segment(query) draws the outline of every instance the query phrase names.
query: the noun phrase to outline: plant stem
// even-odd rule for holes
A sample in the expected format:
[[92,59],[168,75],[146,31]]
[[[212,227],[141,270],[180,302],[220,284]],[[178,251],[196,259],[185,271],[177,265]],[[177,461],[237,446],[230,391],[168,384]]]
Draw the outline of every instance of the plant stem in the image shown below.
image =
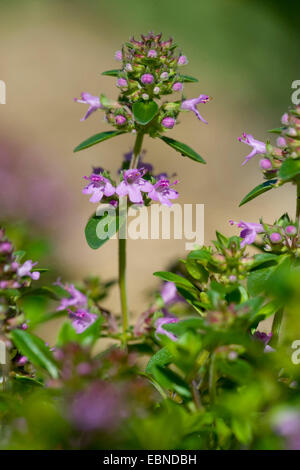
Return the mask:
[[[118,241],[119,245],[119,285],[121,305],[122,318],[123,330],[123,346],[126,350],[127,344],[127,338],[129,323],[129,316],[127,296],[126,275],[126,239],[123,233],[120,237],[120,230],[119,232],[119,237]],[[135,143],[133,151],[133,155],[130,164],[130,169],[135,169],[138,165],[139,158],[141,151],[144,134],[143,132],[139,132],[136,137]],[[121,209],[121,203],[120,205],[120,211]],[[127,218],[127,212],[126,215]]]
[[142,147],[143,140],[144,136],[144,133],[143,132],[139,132],[136,137],[135,146],[134,144],[133,155],[130,164],[130,169],[134,169],[137,168],[140,155]]
[[283,308],[280,308],[275,314],[273,319],[272,328],[272,337],[270,343],[273,346],[271,347],[276,347],[278,344],[279,340],[280,332],[283,316]]
[[[296,220],[298,223],[299,225],[300,221],[300,181],[297,181],[296,185],[297,187],[297,193],[296,210]],[[299,228],[298,229],[299,231]]]
[[210,400],[211,404],[213,404],[215,400],[216,394],[216,355],[214,351],[211,356],[211,360],[209,370],[209,390]]

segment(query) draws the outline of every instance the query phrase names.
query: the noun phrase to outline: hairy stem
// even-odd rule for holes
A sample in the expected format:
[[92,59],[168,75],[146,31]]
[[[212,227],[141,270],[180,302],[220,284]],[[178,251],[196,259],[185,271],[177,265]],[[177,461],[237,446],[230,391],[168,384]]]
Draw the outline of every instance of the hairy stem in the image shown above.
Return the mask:
[[[126,274],[126,241],[125,234],[120,234],[119,230],[119,284],[121,307],[122,316],[123,332],[123,345],[126,349],[127,344],[129,321],[129,314],[127,297]],[[143,139],[144,135],[143,132],[139,132],[136,137],[132,158],[130,164],[130,169],[134,169],[137,168],[141,151]]]

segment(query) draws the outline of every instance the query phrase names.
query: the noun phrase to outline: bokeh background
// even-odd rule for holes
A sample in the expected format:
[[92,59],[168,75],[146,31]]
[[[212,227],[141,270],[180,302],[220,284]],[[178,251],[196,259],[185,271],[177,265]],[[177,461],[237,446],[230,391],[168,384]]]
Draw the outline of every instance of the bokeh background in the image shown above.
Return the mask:
[[[237,206],[245,194],[262,180],[258,165],[258,157],[242,168],[241,162],[250,149],[236,140],[244,130],[265,141],[268,130],[278,126],[281,116],[290,103],[292,81],[300,78],[299,47],[299,3],[291,0],[280,1],[262,0],[172,0],[113,0],[0,0],[1,25],[0,34],[0,78],[7,84],[7,105],[0,105],[0,220],[9,221],[10,231],[20,245],[27,240],[29,253],[37,258],[42,253],[47,263],[63,275],[65,280],[78,280],[89,273],[101,275],[105,279],[114,278],[117,271],[117,241],[111,241],[97,252],[87,246],[84,236],[84,224],[94,208],[81,191],[83,184],[82,176],[88,175],[92,164],[118,170],[123,153],[131,149],[133,142],[131,136],[122,136],[78,154],[72,153],[74,147],[92,134],[108,129],[99,112],[84,122],[79,122],[86,108],[72,100],[84,90],[96,95],[103,92],[113,99],[117,94],[113,78],[101,76],[101,72],[116,67],[113,54],[130,36],[151,30],[173,36],[189,59],[185,72],[199,78],[199,83],[186,86],[185,93],[188,98],[203,93],[213,96],[214,100],[200,109],[209,123],[208,127],[201,123],[190,112],[183,116],[181,124],[168,134],[190,144],[208,161],[206,167],[182,158],[161,143],[146,138],[147,159],[153,162],[157,171],[176,172],[180,180],[180,203],[205,203],[205,242],[210,243],[216,228],[228,234],[237,233],[228,223],[229,219],[255,221],[263,214],[268,223],[286,211],[294,211],[294,193],[288,186],[269,193],[241,208]],[[149,291],[157,285],[153,272],[164,269],[175,259],[184,255],[184,241],[129,241],[129,295],[132,311],[136,313],[147,306]],[[119,302],[117,290],[113,290],[109,305],[118,312]],[[28,244],[29,232],[35,241]]]

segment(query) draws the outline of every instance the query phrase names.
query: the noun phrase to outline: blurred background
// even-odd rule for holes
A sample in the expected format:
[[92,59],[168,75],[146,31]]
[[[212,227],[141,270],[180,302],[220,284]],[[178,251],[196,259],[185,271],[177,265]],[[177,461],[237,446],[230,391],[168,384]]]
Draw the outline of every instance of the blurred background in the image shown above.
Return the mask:
[[[81,192],[84,183],[82,177],[89,174],[92,165],[99,165],[117,171],[124,153],[133,148],[132,136],[122,136],[75,155],[72,148],[88,137],[108,128],[99,112],[84,122],[79,122],[87,108],[72,101],[84,90],[96,95],[104,93],[111,98],[118,96],[113,78],[100,76],[102,71],[118,68],[113,55],[129,37],[152,30],[174,38],[190,61],[184,72],[199,78],[199,83],[185,86],[185,95],[189,98],[204,93],[213,97],[213,101],[199,110],[208,121],[208,126],[199,122],[191,112],[181,116],[181,124],[167,134],[189,144],[208,161],[206,166],[182,158],[162,143],[146,139],[147,160],[153,162],[157,172],[177,173],[179,180],[180,203],[205,203],[205,243],[210,243],[216,228],[228,234],[238,233],[228,223],[229,219],[257,222],[261,215],[270,223],[288,209],[293,216],[295,195],[289,186],[268,193],[240,209],[238,205],[244,195],[262,181],[257,157],[244,167],[240,166],[249,148],[236,140],[244,130],[265,141],[268,130],[280,125],[280,117],[290,104],[291,82],[300,78],[298,22],[300,5],[293,1],[243,0],[172,0],[133,0],[108,2],[104,0],[0,0],[0,79],[7,83],[7,104],[0,107],[0,220],[8,225],[10,233],[19,245],[26,244],[30,257],[38,259],[63,275],[64,280],[77,280],[88,274],[98,274],[106,280],[115,277],[117,270],[117,241],[111,241],[98,251],[91,250],[85,241],[84,226],[94,207]],[[134,314],[147,307],[149,291],[158,284],[152,273],[166,268],[173,260],[185,255],[184,241],[147,241],[128,241],[129,299]],[[118,312],[119,302],[117,290],[113,290],[109,305]]]

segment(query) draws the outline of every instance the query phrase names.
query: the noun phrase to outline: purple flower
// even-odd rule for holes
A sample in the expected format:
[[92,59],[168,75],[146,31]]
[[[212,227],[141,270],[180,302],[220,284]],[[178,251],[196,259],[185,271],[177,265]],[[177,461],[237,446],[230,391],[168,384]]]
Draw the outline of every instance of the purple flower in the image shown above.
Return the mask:
[[190,111],[194,112],[198,119],[207,124],[207,122],[200,114],[197,108],[197,105],[201,103],[204,104],[211,100],[211,99],[208,95],[201,94],[199,97],[187,100],[184,100],[181,104],[181,109]]
[[120,87],[127,87],[128,85],[127,80],[123,78],[119,78],[117,81],[117,86]]
[[87,305],[87,297],[81,292],[77,289],[75,288],[73,284],[68,285],[64,285],[58,280],[54,285],[58,285],[65,290],[70,294],[69,298],[66,297],[61,299],[60,304],[57,308],[57,311],[69,309],[71,307],[75,307],[76,309],[85,308]]
[[152,49],[153,50],[149,50],[147,56],[150,58],[155,58],[157,57],[157,53],[156,51]]
[[126,117],[125,117],[122,115],[117,115],[115,118],[115,123],[120,126],[123,126],[126,122],[127,121]]
[[248,162],[251,158],[258,154],[262,154],[266,153],[266,144],[263,142],[257,140],[250,134],[243,133],[243,136],[238,138],[239,141],[248,145],[252,147],[252,151],[247,155],[243,163],[241,164],[243,165]]
[[166,281],[163,285],[160,293],[166,307],[182,299],[180,297],[178,294],[176,286],[173,282],[167,281]]
[[281,121],[282,124],[287,125],[289,124],[289,118],[288,113],[284,113],[282,116]]
[[164,71],[166,72],[162,72],[160,76],[161,81],[162,80],[166,80],[167,79],[169,75],[168,72]]
[[118,61],[122,61],[122,52],[121,50],[117,50],[115,53],[115,59]]
[[171,129],[173,128],[176,122],[176,120],[174,118],[170,117],[165,117],[162,121],[162,125],[166,128]]
[[31,272],[32,269],[37,263],[38,262],[34,263],[30,260],[27,260],[24,264],[18,267],[17,272],[18,276],[23,277],[28,276],[32,278],[30,279],[37,280],[40,278],[40,273],[36,271],[35,272]]
[[81,120],[82,121],[86,120],[90,115],[98,109],[100,109],[103,107],[98,96],[94,96],[87,92],[83,92],[82,94],[81,92],[81,99],[74,98],[76,99],[73,100],[79,103],[88,104],[89,106],[88,110],[86,114]]
[[263,159],[261,159],[259,163],[260,164],[260,168],[263,170],[270,170],[272,168],[272,164],[270,160],[265,158]]
[[274,426],[276,431],[282,436],[286,439],[287,445],[290,450],[300,450],[300,414],[298,410],[288,409],[284,409],[276,413],[274,421]]
[[253,335],[253,337],[257,339],[263,343],[266,346],[269,342],[272,336],[272,333],[267,334],[264,332],[260,332],[258,329]]
[[108,179],[104,177],[100,174],[93,173],[88,177],[83,177],[90,182],[82,191],[83,194],[91,194],[90,202],[96,203],[100,202],[103,196],[110,197],[115,193],[115,188]]
[[5,241],[0,244],[0,253],[7,254],[7,253],[11,253],[13,248],[12,244],[8,241]]
[[287,144],[286,139],[283,137],[278,137],[276,141],[277,146],[280,147],[285,147]]
[[246,244],[251,245],[255,240],[257,234],[260,233],[264,232],[264,227],[260,224],[253,223],[249,223],[242,221],[238,223],[231,220],[230,223],[231,225],[235,224],[243,230],[240,233],[240,237],[243,238],[243,239],[240,245],[242,249]]
[[181,55],[178,59],[177,64],[180,65],[185,65],[189,62],[188,61],[186,57],[187,56]]
[[297,232],[297,228],[293,225],[288,225],[285,229],[286,233],[289,235],[295,235]]
[[79,334],[80,334],[96,321],[97,317],[97,315],[93,314],[86,310],[80,309],[76,310],[75,312],[69,309],[69,315],[72,321],[72,324],[78,335]]
[[[179,194],[176,190],[172,189],[170,183],[168,179],[160,179],[152,186],[151,190],[148,194],[149,198],[155,201],[158,201],[165,205],[170,206],[173,204],[168,200],[170,199],[174,199],[178,198]],[[178,183],[177,182],[177,181],[173,183],[174,184]]]
[[143,84],[152,84],[154,80],[154,78],[152,74],[147,73],[142,75],[141,80]]
[[166,335],[167,337],[173,341],[175,341],[178,339],[175,335],[168,331],[163,328],[163,325],[169,324],[176,323],[179,321],[177,317],[172,316],[168,316],[166,317],[161,317],[157,319],[155,323],[156,331],[155,335],[157,336],[158,334],[162,335]]
[[182,83],[178,82],[175,82],[172,87],[173,91],[178,91],[182,90],[183,86]]
[[123,181],[118,185],[116,189],[116,193],[120,196],[124,196],[128,195],[131,202],[136,203],[143,203],[142,191],[147,193],[152,190],[152,186],[150,182],[149,182],[142,178],[146,171],[142,167],[140,170],[136,169],[132,169],[123,171]]

